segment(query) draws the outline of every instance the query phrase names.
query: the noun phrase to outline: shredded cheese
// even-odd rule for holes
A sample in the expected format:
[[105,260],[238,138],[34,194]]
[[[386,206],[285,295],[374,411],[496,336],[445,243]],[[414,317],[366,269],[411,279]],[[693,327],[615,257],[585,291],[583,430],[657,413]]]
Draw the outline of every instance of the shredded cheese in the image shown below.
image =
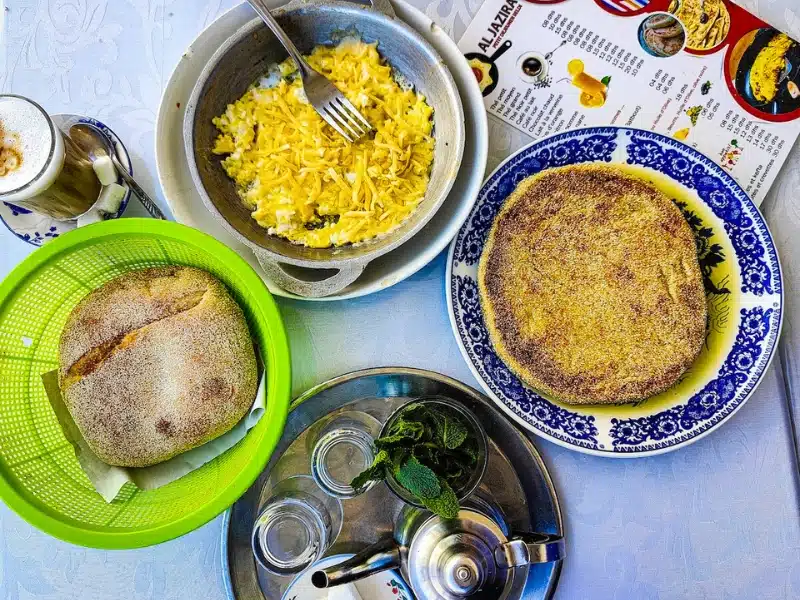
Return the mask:
[[375,127],[375,134],[351,145],[323,121],[307,101],[291,58],[278,66],[283,77],[274,87],[253,86],[213,122],[220,132],[212,151],[226,155],[221,165],[232,179],[257,223],[271,233],[310,247],[327,247],[362,242],[392,231],[411,215],[423,199],[429,179],[434,149],[432,110],[422,95],[399,85],[377,51],[376,45],[348,39],[335,47],[317,47],[307,58],[310,65],[330,79]]

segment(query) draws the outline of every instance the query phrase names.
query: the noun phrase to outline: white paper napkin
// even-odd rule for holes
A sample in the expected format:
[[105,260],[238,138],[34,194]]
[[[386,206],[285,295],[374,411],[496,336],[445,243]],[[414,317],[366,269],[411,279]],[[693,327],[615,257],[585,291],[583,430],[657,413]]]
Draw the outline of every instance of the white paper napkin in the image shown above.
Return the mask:
[[42,380],[48,397],[66,438],[72,444],[81,467],[99,494],[108,502],[112,502],[126,482],[131,482],[140,490],[151,490],[172,482],[219,456],[243,439],[247,432],[255,426],[263,415],[265,408],[265,390],[266,384],[265,371],[262,369],[255,400],[249,412],[228,432],[201,446],[179,455],[167,461],[149,467],[135,468],[125,468],[109,465],[98,458],[90,449],[71,416],[62,398],[58,382],[58,371],[54,370],[42,375]]

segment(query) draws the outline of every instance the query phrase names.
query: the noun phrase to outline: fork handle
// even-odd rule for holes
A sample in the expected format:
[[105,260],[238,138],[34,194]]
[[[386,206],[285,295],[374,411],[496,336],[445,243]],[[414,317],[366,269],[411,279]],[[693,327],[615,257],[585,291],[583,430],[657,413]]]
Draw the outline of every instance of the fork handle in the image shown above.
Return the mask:
[[296,64],[303,80],[311,73],[311,68],[307,63],[297,48],[282,28],[271,14],[264,0],[248,0],[249,3],[279,40]]

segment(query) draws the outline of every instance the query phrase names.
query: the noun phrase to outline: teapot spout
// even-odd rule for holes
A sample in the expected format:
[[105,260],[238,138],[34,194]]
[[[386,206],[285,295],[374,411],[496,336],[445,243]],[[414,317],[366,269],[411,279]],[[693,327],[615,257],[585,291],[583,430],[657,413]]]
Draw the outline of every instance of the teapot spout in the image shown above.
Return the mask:
[[312,574],[311,581],[314,586],[321,589],[356,581],[377,573],[392,569],[398,569],[401,565],[401,555],[400,548],[393,539],[387,539],[378,542],[360,552],[348,560],[323,570],[316,571]]

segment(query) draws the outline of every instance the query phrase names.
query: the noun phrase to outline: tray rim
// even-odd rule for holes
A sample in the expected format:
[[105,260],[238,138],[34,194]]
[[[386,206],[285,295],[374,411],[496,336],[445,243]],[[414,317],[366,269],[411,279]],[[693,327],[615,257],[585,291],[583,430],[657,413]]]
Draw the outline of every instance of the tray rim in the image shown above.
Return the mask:
[[[552,499],[558,535],[564,535],[563,516],[557,491],[547,466],[533,441],[533,435],[520,427],[503,412],[498,410],[492,398],[478,390],[447,375],[424,369],[409,367],[378,367],[353,371],[334,377],[309,388],[290,403],[290,412],[307,400],[328,389],[357,379],[382,375],[410,375],[424,377],[450,386],[467,395],[485,400],[489,406],[497,411],[499,417],[506,421],[519,432],[535,461],[541,473]],[[223,515],[220,537],[221,541],[221,562],[223,583],[227,600],[256,600],[250,599],[238,598],[233,587],[228,543],[233,505]],[[558,585],[563,567],[563,559],[555,565],[544,596],[546,600],[551,600]],[[262,595],[258,600],[268,600]]]

